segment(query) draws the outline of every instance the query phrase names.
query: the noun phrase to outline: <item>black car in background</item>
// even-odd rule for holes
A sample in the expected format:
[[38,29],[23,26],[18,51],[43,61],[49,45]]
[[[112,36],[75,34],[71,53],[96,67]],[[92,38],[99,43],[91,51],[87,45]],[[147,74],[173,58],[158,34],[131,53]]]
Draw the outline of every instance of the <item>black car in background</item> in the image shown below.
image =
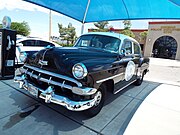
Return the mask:
[[23,88],[29,91],[30,93],[38,98],[44,99],[46,103],[50,103],[50,102],[64,106],[68,109],[74,111],[81,111],[86,110],[89,116],[93,116],[100,112],[106,99],[107,91],[110,91],[115,94],[122,90],[126,87],[133,83],[136,85],[141,85],[144,75],[148,72],[149,62],[149,58],[144,58],[141,53],[141,49],[139,43],[134,39],[124,35],[115,33],[105,32],[95,32],[82,35],[75,43],[74,47],[53,47],[44,49],[35,54],[30,57],[26,58],[24,66],[20,69],[21,73],[21,76],[16,76],[15,80],[20,83],[20,88]]

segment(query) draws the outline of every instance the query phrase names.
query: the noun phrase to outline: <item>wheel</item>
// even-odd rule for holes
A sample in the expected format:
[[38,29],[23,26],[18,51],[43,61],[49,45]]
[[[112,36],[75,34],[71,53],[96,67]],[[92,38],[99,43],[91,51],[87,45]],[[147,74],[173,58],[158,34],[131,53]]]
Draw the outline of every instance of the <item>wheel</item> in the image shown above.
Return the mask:
[[98,114],[101,110],[104,104],[105,99],[106,95],[106,90],[107,88],[105,84],[102,84],[99,88],[96,93],[97,97],[97,99],[93,107],[87,110],[86,111],[87,116],[89,117],[93,117]]
[[137,79],[134,84],[137,86],[140,86],[142,84],[145,72],[143,71],[141,75],[140,74],[140,78]]

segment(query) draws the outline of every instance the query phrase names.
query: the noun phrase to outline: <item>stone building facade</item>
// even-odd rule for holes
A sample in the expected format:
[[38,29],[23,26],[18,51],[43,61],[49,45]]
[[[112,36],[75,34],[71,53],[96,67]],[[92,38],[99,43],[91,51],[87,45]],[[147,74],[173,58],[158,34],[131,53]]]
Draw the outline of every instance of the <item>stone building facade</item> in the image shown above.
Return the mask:
[[153,56],[155,57],[173,59],[180,60],[180,21],[166,21],[164,22],[149,22],[148,33],[146,40],[146,43],[144,47],[144,55],[147,56]]

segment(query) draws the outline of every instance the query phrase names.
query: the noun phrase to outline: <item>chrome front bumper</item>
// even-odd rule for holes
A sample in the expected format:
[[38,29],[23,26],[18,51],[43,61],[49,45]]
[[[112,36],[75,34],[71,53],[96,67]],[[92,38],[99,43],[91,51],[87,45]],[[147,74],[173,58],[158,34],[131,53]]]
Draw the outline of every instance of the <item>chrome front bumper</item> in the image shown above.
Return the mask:
[[[98,95],[96,93],[95,96],[93,99],[85,101],[73,101],[69,99],[68,98],[63,96],[57,95],[54,92],[54,90],[52,86],[50,86],[45,90],[43,90],[35,86],[27,81],[24,76],[20,76],[22,77],[15,77],[15,82],[19,82],[19,87],[22,88],[26,89],[28,92],[38,98],[38,97],[45,100],[46,103],[51,103],[51,102],[65,107],[69,110],[75,111],[79,111],[86,110],[90,108],[94,105],[97,100]],[[37,92],[32,92],[32,90],[36,91]],[[39,93],[41,94],[38,94]]]

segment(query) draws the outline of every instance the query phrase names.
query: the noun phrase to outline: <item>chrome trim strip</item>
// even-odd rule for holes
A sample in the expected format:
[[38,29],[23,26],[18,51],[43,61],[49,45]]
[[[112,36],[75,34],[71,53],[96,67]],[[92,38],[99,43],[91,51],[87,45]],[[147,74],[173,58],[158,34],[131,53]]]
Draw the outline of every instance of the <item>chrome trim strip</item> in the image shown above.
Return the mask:
[[115,75],[107,78],[96,81],[96,83],[101,83],[108,80],[118,77],[124,74],[125,73],[122,73]]
[[48,86],[50,84],[52,77],[50,77],[48,81]]
[[62,75],[48,71],[38,68],[26,65],[24,65],[24,67],[29,68],[36,71],[37,72],[38,72],[52,76],[63,79],[69,81],[76,83],[78,86],[78,87],[82,87],[82,84],[76,80],[72,78]]
[[135,80],[131,82],[126,85],[118,90],[119,91],[117,91],[113,94],[116,94],[122,90],[130,85],[136,81],[137,80]]
[[41,81],[47,83],[58,86],[62,87],[63,85],[63,87],[71,90],[73,87],[69,85],[64,84],[57,82],[51,80],[50,82],[49,79],[43,78],[34,74],[32,74],[32,76],[30,72],[27,72],[28,75],[31,75],[31,77],[32,77]]

